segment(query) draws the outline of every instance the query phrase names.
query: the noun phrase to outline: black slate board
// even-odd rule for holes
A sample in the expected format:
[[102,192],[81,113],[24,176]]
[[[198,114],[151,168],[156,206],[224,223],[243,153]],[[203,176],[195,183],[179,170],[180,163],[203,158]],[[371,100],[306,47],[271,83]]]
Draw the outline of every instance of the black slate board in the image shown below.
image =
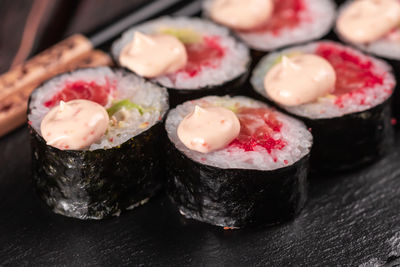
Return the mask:
[[385,261],[394,253],[400,252],[392,249],[399,244],[393,239],[400,231],[400,132],[393,150],[386,158],[361,170],[331,178],[312,178],[311,183],[309,200],[303,212],[293,221],[279,227],[229,231],[183,219],[163,194],[157,197],[144,206],[115,218],[103,221],[81,221],[54,214],[39,200],[31,185],[30,164],[30,152],[27,129],[24,127],[0,140],[0,265],[8,266],[67,265],[75,266],[80,265],[100,266],[121,265],[149,265],[176,266],[187,265],[236,266],[241,265],[292,266],[356,266],[371,261]]

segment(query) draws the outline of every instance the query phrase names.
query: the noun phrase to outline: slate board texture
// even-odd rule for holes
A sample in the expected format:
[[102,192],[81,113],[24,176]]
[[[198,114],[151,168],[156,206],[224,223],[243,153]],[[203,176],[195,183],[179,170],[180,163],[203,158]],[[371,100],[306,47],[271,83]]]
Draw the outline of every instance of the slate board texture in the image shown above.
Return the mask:
[[398,132],[395,146],[388,156],[364,169],[333,177],[315,177],[311,179],[309,199],[303,212],[293,221],[277,227],[228,231],[193,221],[183,219],[163,193],[144,206],[123,214],[119,217],[102,221],[82,221],[53,214],[41,201],[34,192],[31,182],[31,162],[27,128],[23,127],[0,140],[0,266],[36,266],[40,265],[97,266],[126,265],[180,266],[184,265],[203,266],[241,266],[245,265],[284,266],[356,266],[366,263],[385,263],[389,257],[393,260],[400,252],[400,137]]

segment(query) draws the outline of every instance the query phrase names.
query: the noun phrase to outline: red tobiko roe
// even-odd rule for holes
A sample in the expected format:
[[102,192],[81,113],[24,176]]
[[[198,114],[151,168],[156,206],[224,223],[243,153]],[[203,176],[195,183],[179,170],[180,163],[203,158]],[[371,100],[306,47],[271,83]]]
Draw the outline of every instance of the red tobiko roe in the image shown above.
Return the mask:
[[220,38],[217,36],[204,36],[202,42],[193,44],[187,44],[185,45],[188,57],[188,62],[184,69],[179,71],[187,73],[189,77],[193,77],[198,74],[202,67],[209,67],[218,68],[220,61],[220,59],[224,57],[225,53],[225,48],[220,45]]
[[278,121],[274,113],[271,109],[263,108],[241,108],[237,113],[241,127],[239,136],[230,143],[229,147],[237,147],[245,150],[246,151],[254,151],[256,146],[260,146],[266,149],[270,154],[272,150],[280,150],[284,148],[286,144],[286,142],[280,139],[276,140],[272,137],[273,134],[280,132],[282,125],[281,121]]
[[[362,59],[358,56],[353,54],[345,49],[333,44],[322,44],[317,47],[316,54],[326,59],[332,65],[335,70],[337,78],[334,92],[333,93],[337,98],[335,104],[342,108],[343,106],[342,101],[344,97],[350,97],[356,94],[359,95],[365,96],[365,89],[368,88],[383,84],[384,77],[376,74],[372,71],[373,67],[373,64],[370,60]],[[360,102],[361,105],[366,104],[363,97]]]
[[80,81],[68,82],[65,84],[63,89],[56,94],[49,100],[44,103],[44,106],[50,108],[57,105],[61,101],[65,101],[65,102],[77,99],[83,99],[92,101],[104,106],[108,103],[108,99],[113,87],[108,80],[105,85],[100,85],[93,81],[87,82],[89,81],[78,80]]
[[272,16],[262,25],[258,27],[248,31],[249,32],[271,32],[275,35],[279,35],[280,31],[286,28],[294,28],[303,20],[311,21],[311,18],[304,17],[304,15],[300,16],[302,11],[306,10],[306,5],[303,0],[274,0],[274,7]]

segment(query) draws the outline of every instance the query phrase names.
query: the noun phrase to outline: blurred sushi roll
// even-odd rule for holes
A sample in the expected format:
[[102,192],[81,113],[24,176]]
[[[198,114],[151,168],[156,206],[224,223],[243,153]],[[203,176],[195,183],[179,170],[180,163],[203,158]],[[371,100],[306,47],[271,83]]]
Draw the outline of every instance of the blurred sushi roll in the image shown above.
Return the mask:
[[269,55],[263,58],[253,72],[251,82],[255,91],[265,99],[275,103],[287,112],[303,120],[312,130],[314,138],[314,144],[311,156],[312,167],[320,171],[339,171],[357,167],[370,162],[382,156],[390,149],[393,142],[393,128],[391,124],[391,107],[390,102],[396,82],[390,66],[385,62],[363,54],[356,50],[334,42],[322,41],[286,49]]
[[[400,0],[360,0],[358,1],[346,1],[339,9],[335,30],[340,39],[364,51],[386,59],[391,63],[396,74],[398,80],[400,76]],[[400,120],[400,92],[396,89],[393,104],[393,111],[396,118]]]
[[261,102],[242,96],[230,97],[209,96],[181,104],[169,112],[165,126],[169,139],[167,146],[167,170],[168,180],[167,184],[168,194],[183,216],[218,226],[230,228],[240,228],[251,225],[278,224],[293,218],[303,208],[307,195],[307,182],[309,155],[312,144],[312,135],[302,122],[279,112]]
[[203,6],[204,15],[215,21],[230,28],[249,46],[257,52],[253,52],[254,56],[258,56],[266,52],[283,47],[320,38],[329,33],[334,23],[335,17],[335,5],[333,1],[329,0],[252,0],[248,1],[236,0],[205,0]]
[[55,77],[37,88],[31,95],[28,106],[28,121],[31,139],[33,180],[39,195],[54,212],[60,214],[81,219],[99,219],[119,215],[124,209],[131,209],[144,203],[160,189],[162,184],[160,165],[163,127],[162,122],[168,108],[168,95],[167,90],[125,71],[103,67],[99,68],[82,69]]
[[216,95],[237,94],[248,77],[250,61],[249,49],[243,44],[230,35],[229,30],[208,21],[197,18],[175,17],[162,17],[134,27],[124,33],[120,39],[115,42],[112,47],[112,53],[115,60],[118,64],[153,82],[168,88],[170,103],[172,107],[187,100],[198,98],[210,94]]

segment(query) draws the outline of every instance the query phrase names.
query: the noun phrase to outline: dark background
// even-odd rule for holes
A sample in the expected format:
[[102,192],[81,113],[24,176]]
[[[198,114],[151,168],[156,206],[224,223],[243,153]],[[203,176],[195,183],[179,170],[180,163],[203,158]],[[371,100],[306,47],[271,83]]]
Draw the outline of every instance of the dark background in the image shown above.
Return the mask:
[[[396,145],[384,159],[363,169],[330,177],[312,177],[309,199],[303,212],[293,221],[277,227],[229,231],[183,219],[163,193],[144,206],[123,214],[117,218],[101,221],[80,221],[53,214],[38,198],[32,187],[30,171],[31,164],[27,128],[23,127],[0,139],[0,266],[41,266],[45,265],[94,266],[133,265],[176,266],[186,265],[205,266],[357,266],[373,262],[388,266],[395,266],[400,250],[400,137],[398,132]],[[52,7],[44,18],[31,55],[64,37],[75,32],[91,33],[109,21],[117,18],[140,5],[141,1],[111,0],[94,0],[72,1],[52,0]],[[7,70],[17,49],[29,9],[33,1],[23,0],[0,0],[0,73]]]
[[[90,34],[101,28],[111,21],[114,21],[139,7],[150,0],[49,0],[44,14],[40,19],[40,24],[30,56],[56,43],[66,37],[75,33],[79,33]],[[13,59],[18,49],[26,22],[28,16],[35,1],[44,1],[42,0],[0,0],[0,74],[8,70]]]

